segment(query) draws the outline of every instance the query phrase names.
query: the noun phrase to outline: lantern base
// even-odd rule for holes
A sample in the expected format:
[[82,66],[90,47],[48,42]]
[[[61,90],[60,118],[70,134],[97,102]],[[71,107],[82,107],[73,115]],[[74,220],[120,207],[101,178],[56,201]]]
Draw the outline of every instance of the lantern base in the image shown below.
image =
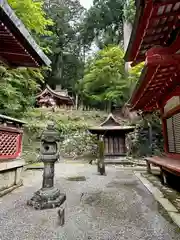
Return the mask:
[[49,209],[59,207],[64,203],[66,199],[66,195],[62,193],[60,193],[60,190],[56,188],[48,188],[46,189],[40,189],[39,191],[35,192],[33,197],[29,200],[27,201],[27,205],[34,207],[34,208],[39,210],[44,209]]

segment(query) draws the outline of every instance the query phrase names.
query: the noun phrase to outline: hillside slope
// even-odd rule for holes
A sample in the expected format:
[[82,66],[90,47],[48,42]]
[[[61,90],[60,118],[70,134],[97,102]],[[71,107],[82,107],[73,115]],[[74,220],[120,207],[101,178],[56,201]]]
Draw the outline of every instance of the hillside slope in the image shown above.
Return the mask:
[[94,140],[93,136],[90,135],[87,130],[89,126],[99,125],[103,121],[104,121],[108,114],[104,112],[100,111],[92,111],[70,110],[66,110],[60,109],[54,112],[50,109],[44,109],[38,108],[28,112],[23,119],[26,123],[24,130],[23,153],[24,159],[28,162],[36,162],[38,158],[39,153],[40,141],[40,135],[47,125],[48,121],[54,121],[58,130],[59,130],[60,135],[64,137],[64,141],[60,145],[60,150],[62,155],[66,157],[76,157],[80,155],[86,154],[92,151]]

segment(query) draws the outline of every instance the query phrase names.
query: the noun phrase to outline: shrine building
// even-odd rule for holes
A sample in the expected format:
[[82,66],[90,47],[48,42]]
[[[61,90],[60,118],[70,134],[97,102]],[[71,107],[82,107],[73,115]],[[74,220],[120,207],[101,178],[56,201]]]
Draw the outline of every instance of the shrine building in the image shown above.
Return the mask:
[[[0,63],[10,68],[23,67],[30,67],[37,68],[43,66],[50,66],[51,62],[36,43],[28,31],[20,20],[8,4],[6,0],[0,0]],[[17,119],[12,118],[8,116],[0,115],[0,196],[5,194],[22,185],[21,172],[25,163],[21,158],[23,129],[22,128],[25,123]]]
[[110,114],[104,122],[99,125],[101,126],[93,127],[89,128],[90,133],[95,134],[98,136],[98,140],[101,135],[103,135],[104,139],[104,143],[105,151],[104,149],[105,158],[105,162],[108,163],[121,163],[124,158],[122,158],[126,156],[127,149],[126,144],[126,135],[131,132],[133,132],[135,127],[133,126],[123,126],[116,120],[112,114]]
[[55,90],[51,89],[49,85],[46,85],[46,87],[41,93],[36,96],[36,105],[39,107],[57,107],[67,109],[73,109],[71,108],[75,105],[74,104],[73,98],[68,95],[68,91],[66,90],[61,89],[61,86],[57,86]]
[[135,89],[129,102],[131,106],[131,111],[141,111],[145,113],[151,113],[154,111],[159,111],[161,115],[162,124],[164,139],[164,156],[147,158],[148,171],[150,171],[150,163],[160,167],[163,181],[165,181],[167,174],[179,175],[180,171],[180,0],[174,0],[163,1],[155,0],[138,0],[136,3],[136,14],[134,24],[125,58],[126,62],[132,62],[132,67],[145,60],[145,65]]

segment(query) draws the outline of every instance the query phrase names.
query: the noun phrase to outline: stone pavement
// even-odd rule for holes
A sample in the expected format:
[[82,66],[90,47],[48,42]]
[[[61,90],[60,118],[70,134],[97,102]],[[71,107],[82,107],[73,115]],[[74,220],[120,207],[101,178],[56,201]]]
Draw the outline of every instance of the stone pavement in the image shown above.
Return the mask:
[[[98,176],[96,166],[92,166],[87,164],[72,164],[58,163],[56,166],[56,185],[67,194],[66,209],[66,222],[64,228],[58,225],[57,209],[37,211],[26,205],[26,201],[30,198],[35,190],[39,189],[41,185],[42,175],[42,171],[29,171],[25,172],[24,181],[24,186],[16,190],[10,194],[0,198],[0,240],[57,240],[115,240],[180,240],[180,232],[179,228],[175,226],[164,211],[158,204],[153,197],[137,178],[131,170],[125,170],[111,166],[107,166],[107,176]],[[82,182],[70,181],[66,178],[74,176],[85,176],[87,180]]]

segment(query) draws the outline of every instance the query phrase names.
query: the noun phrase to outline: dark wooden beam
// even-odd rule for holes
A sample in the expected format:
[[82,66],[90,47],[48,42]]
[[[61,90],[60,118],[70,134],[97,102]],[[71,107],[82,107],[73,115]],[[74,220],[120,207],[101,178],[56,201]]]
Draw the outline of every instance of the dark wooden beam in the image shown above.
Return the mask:
[[7,55],[12,55],[21,56],[28,57],[28,55],[26,54],[22,54],[14,52],[15,53],[11,52],[3,52],[5,51],[1,52],[0,50],[0,54]]

